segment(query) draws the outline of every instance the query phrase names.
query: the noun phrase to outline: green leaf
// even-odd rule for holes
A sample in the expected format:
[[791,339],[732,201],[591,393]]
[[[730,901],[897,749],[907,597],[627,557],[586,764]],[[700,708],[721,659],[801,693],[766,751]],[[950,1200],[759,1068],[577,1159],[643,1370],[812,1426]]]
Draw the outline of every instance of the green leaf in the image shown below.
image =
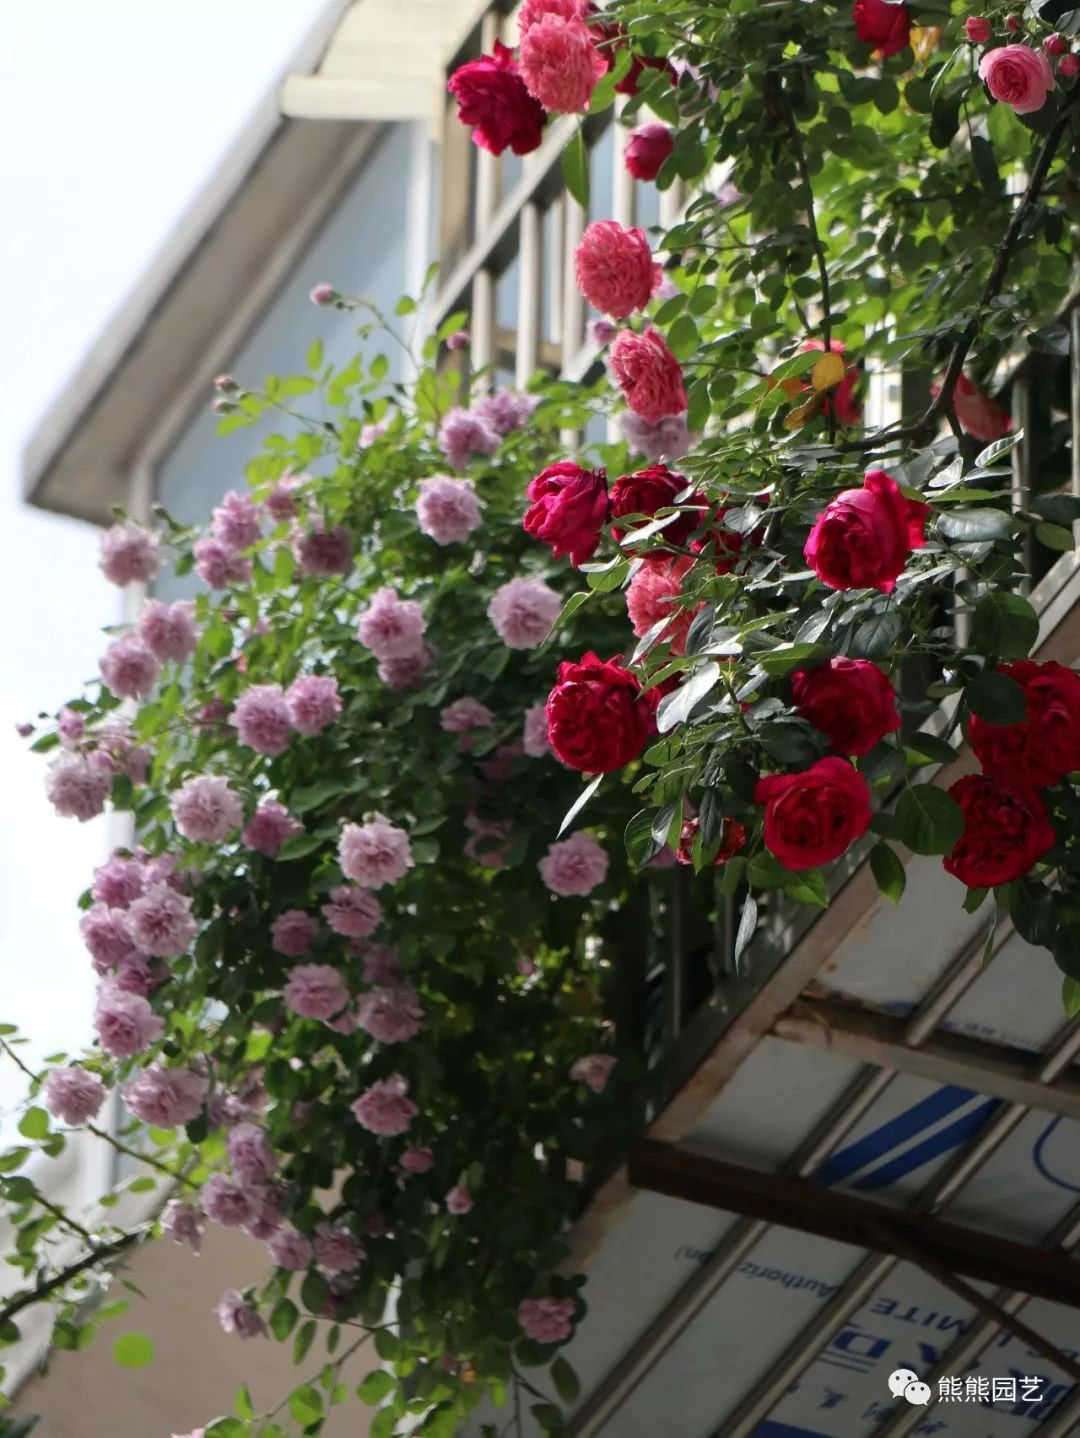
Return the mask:
[[254,1417],[254,1409],[250,1389],[246,1383],[239,1388],[234,1404],[234,1409],[237,1416],[243,1419],[250,1419]]
[[633,864],[638,868],[642,867],[662,851],[664,842],[657,842],[654,832],[655,810],[645,809],[633,816],[626,826],[624,832],[624,842],[627,854]]
[[305,857],[320,848],[326,842],[322,837],[312,834],[300,834],[286,840],[278,854],[278,862],[287,862]]
[[938,533],[949,542],[968,543],[999,540],[1008,538],[1012,535],[1013,523],[1011,515],[1001,510],[986,508],[982,509],[955,509],[938,517],[937,524]]
[[1070,347],[1070,331],[1064,324],[1052,324],[1028,334],[1028,343],[1031,348],[1038,352],[1061,357],[1068,355]]
[[389,1371],[378,1369],[368,1374],[359,1385],[356,1391],[357,1397],[370,1406],[375,1406],[382,1402],[393,1390],[395,1386],[395,1380]]
[[901,795],[897,803],[895,812],[898,836],[912,852],[923,855],[942,855],[950,853],[963,832],[964,825],[963,814],[955,800],[941,789],[928,785],[908,787]]
[[594,777],[585,787],[565,815],[557,833],[557,838],[562,835],[596,792],[604,776],[600,774]]
[[329,1292],[326,1280],[319,1273],[312,1271],[305,1276],[301,1288],[301,1301],[310,1312],[320,1315],[326,1304]]
[[758,905],[752,895],[747,894],[744,899],[734,946],[733,957],[736,968],[741,957],[750,943],[757,928],[758,914]]
[[975,470],[983,470],[991,467],[996,460],[1011,452],[1024,436],[1024,429],[1020,429],[992,442],[977,455],[974,464]]
[[955,752],[949,743],[937,736],[923,731],[918,731],[905,740],[905,746],[933,763],[944,764],[950,763],[955,757]]
[[995,588],[982,597],[975,607],[972,630],[972,646],[987,655],[1006,660],[1020,659],[1028,655],[1038,636],[1039,623],[1037,614],[1027,599],[1020,595]]
[[786,878],[784,884],[785,893],[797,902],[824,908],[828,906],[828,891],[824,874],[818,869],[813,868],[790,873]]
[[668,332],[667,341],[669,347],[679,361],[685,363],[695,353],[700,343],[700,336],[694,320],[687,314],[683,314],[677,319]]
[[149,1366],[154,1361],[154,1345],[148,1337],[139,1333],[128,1333],[118,1337],[113,1346],[113,1355],[116,1362],[125,1368],[138,1369]]
[[624,583],[629,572],[629,559],[621,558],[609,566],[605,566],[601,569],[587,572],[586,580],[591,590],[601,593],[611,592],[620,588]]
[[1046,522],[1037,524],[1035,531],[1035,536],[1039,543],[1050,549],[1057,551],[1068,551],[1074,548],[1074,538],[1072,529],[1063,526]]
[[314,1319],[309,1319],[298,1329],[293,1348],[293,1359],[294,1365],[298,1365],[309,1351],[316,1334],[317,1326]]
[[984,192],[991,198],[998,198],[1003,190],[993,146],[988,139],[980,135],[972,135],[970,143],[974,170]]
[[906,883],[906,873],[904,865],[893,849],[886,843],[878,842],[870,852],[870,864],[873,875],[881,893],[894,904],[898,903],[903,894]]
[[589,159],[584,137],[583,130],[579,127],[574,136],[562,151],[561,162],[563,176],[568,190],[571,195],[583,209],[587,210],[589,202]]
[[561,1412],[555,1405],[548,1403],[530,1404],[530,1412],[544,1433],[558,1438],[564,1431],[563,1419]]
[[964,694],[969,707],[973,713],[993,724],[1009,725],[1023,722],[1026,717],[1027,709],[1024,691],[1018,683],[1008,676],[995,670],[984,670],[965,685]]
[[551,1376],[560,1397],[567,1403],[573,1402],[579,1394],[581,1385],[576,1373],[565,1357],[559,1356],[554,1361],[551,1368]]
[[318,1421],[323,1415],[324,1409],[322,1396],[312,1385],[306,1384],[291,1392],[288,1405],[293,1418],[303,1426]]
[[1042,518],[1059,525],[1068,526],[1080,519],[1080,497],[1067,494],[1057,494],[1040,497],[1031,502],[1031,509]]
[[677,689],[663,698],[658,706],[656,719],[659,733],[664,734],[670,732],[676,725],[686,722],[694,706],[711,691],[720,678],[719,666],[712,663],[706,663],[696,669],[681,683]]
[[1068,1018],[1074,1018],[1080,1011],[1080,980],[1065,976],[1062,987],[1062,1000],[1065,1013]]
[[324,346],[322,340],[320,339],[314,342],[309,349],[307,356],[307,365],[308,369],[314,372],[320,370],[324,361]]
[[18,1125],[18,1130],[21,1135],[35,1141],[44,1139],[49,1134],[49,1116],[43,1108],[37,1107],[31,1107],[24,1114]]
[[283,1299],[274,1307],[269,1320],[269,1326],[275,1338],[282,1341],[290,1334],[297,1321],[299,1314],[295,1305],[289,1299]]
[[900,614],[892,607],[872,616],[855,629],[849,648],[850,656],[854,658],[875,659],[889,654],[900,636],[903,626]]

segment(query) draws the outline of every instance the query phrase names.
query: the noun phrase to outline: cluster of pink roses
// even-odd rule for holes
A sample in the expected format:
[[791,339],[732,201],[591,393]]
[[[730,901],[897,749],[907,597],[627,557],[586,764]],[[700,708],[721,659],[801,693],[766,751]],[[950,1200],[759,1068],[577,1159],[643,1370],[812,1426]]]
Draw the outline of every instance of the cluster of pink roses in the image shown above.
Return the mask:
[[[1022,42],[1010,42],[993,46],[985,51],[979,63],[979,75],[993,98],[1008,105],[1019,115],[1038,112],[1045,105],[1048,93],[1057,87],[1051,59],[1056,59],[1058,75],[1065,79],[1074,78],[1080,71],[1080,58],[1073,52],[1067,39],[1057,31],[1044,38],[1040,50]],[[964,20],[966,38],[973,45],[989,45],[993,38],[993,24],[985,16],[973,15]],[[1005,20],[1005,30],[1015,35],[1024,28],[1019,17],[1009,15]]]

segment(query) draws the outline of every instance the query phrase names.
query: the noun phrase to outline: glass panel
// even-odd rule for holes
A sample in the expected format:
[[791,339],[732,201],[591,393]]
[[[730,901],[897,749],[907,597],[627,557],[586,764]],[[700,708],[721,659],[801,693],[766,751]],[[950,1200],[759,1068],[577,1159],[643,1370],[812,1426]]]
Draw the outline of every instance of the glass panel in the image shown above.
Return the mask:
[[496,289],[496,323],[501,328],[515,329],[517,324],[520,282],[520,256],[516,254],[511,264],[498,279]]
[[[660,193],[652,183],[638,182],[636,188],[636,223],[649,234],[651,227],[659,224],[660,214]],[[649,237],[655,239],[654,235]]]
[[[406,274],[408,199],[413,138],[410,124],[392,125],[340,205],[284,285],[230,367],[239,379],[256,385],[267,375],[301,371],[309,346],[322,338],[328,363],[344,364],[357,349],[358,314],[334,309],[314,309],[307,296],[312,284],[328,281],[344,293],[364,297],[388,315],[412,278]],[[285,415],[270,416],[254,426],[220,438],[215,434],[217,419],[209,410],[211,376],[207,376],[207,406],[193,421],[160,468],[158,479],[159,500],[183,523],[204,523],[211,508],[229,488],[246,489],[245,464],[261,447],[267,433],[289,431],[293,422]],[[403,354],[387,337],[374,337],[359,347],[366,355],[386,351],[393,379],[402,376]],[[195,592],[198,581],[168,577],[157,590],[164,598]]]
[[615,139],[613,127],[609,124],[590,152],[590,187],[589,220],[608,219],[612,217],[614,204],[613,187],[614,143]]

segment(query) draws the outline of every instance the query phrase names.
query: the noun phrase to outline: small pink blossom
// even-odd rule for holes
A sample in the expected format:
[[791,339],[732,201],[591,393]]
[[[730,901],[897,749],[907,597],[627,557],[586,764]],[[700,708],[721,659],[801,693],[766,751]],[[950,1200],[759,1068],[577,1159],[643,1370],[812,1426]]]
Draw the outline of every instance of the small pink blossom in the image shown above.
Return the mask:
[[554,14],[568,20],[575,18],[582,20],[587,19],[592,9],[591,0],[524,0],[519,15],[519,29],[522,34],[542,19],[545,14]]
[[276,1232],[282,1221],[282,1205],[280,1193],[272,1187],[258,1187],[245,1190],[250,1212],[242,1225],[244,1233],[253,1239],[264,1241],[269,1238]]
[[303,833],[303,826],[275,799],[263,799],[241,833],[242,842],[249,848],[269,858],[275,858],[286,841]]
[[381,815],[377,815],[363,825],[345,824],[338,846],[339,863],[346,877],[368,889],[377,889],[400,880],[414,864],[408,835]]
[[79,920],[80,932],[91,957],[95,971],[100,975],[108,973],[118,965],[137,955],[140,951],[133,938],[129,914],[122,909],[107,906],[104,902],[97,902]]
[[188,1245],[197,1255],[200,1251],[202,1239],[205,1231],[205,1220],[199,1209],[193,1205],[173,1198],[166,1205],[161,1217],[162,1231],[175,1242]]
[[397,950],[390,946],[379,944],[370,944],[364,948],[362,958],[363,968],[362,975],[364,983],[380,986],[393,986],[400,980],[400,962]]
[[357,450],[364,450],[373,446],[389,429],[391,421],[389,415],[377,421],[365,423],[361,428],[357,444]]
[[94,1027],[104,1051],[117,1058],[128,1058],[142,1052],[161,1037],[164,1031],[163,1020],[153,1012],[146,998],[121,991],[115,984],[104,983],[99,989],[94,1017]]
[[299,531],[293,536],[292,551],[297,565],[308,575],[325,578],[348,575],[353,566],[352,536],[345,526],[334,526],[328,529],[319,523],[309,530]]
[[323,915],[334,932],[353,939],[367,938],[378,926],[383,916],[382,905],[368,890],[340,884],[331,890],[329,896],[330,902],[322,906]]
[[264,500],[264,508],[274,523],[283,523],[295,517],[298,512],[296,493],[308,480],[309,476],[286,473],[277,481]]
[[120,698],[143,698],[151,692],[161,672],[161,664],[155,655],[136,634],[127,634],[110,644],[101,658],[99,668],[105,684],[114,695]]
[[596,86],[607,70],[607,63],[594,44],[591,33],[580,18],[568,18],[549,12],[522,33],[519,50],[519,69],[527,90],[549,113],[578,113],[586,110]]
[[359,641],[381,661],[406,658],[418,655],[422,649],[426,624],[421,605],[415,600],[401,600],[392,588],[383,587],[373,595],[368,606],[360,615],[357,630]]
[[480,504],[471,481],[442,475],[436,475],[420,481],[416,509],[420,530],[441,546],[464,541],[482,523]]
[[662,554],[647,558],[634,575],[626,592],[627,611],[635,636],[642,637],[665,619],[669,620],[657,638],[669,644],[673,655],[684,655],[687,636],[698,606],[693,609],[679,604],[683,581],[695,562],[688,556]]
[[618,328],[610,319],[600,317],[590,320],[588,326],[589,337],[593,344],[599,349],[605,348],[615,337],[618,332]]
[[80,754],[68,753],[59,755],[50,765],[46,777],[46,793],[57,814],[62,817],[73,817],[84,822],[102,813],[111,788],[111,774]]
[[308,737],[317,735],[329,726],[341,713],[342,707],[336,677],[321,675],[303,675],[296,679],[286,693],[285,697],[292,725],[301,734]]
[[251,582],[253,570],[251,559],[243,556],[211,536],[203,536],[194,543],[193,552],[196,573],[211,588],[224,589],[234,585],[242,585]]
[[317,307],[323,307],[331,304],[338,298],[337,293],[333,286],[324,282],[314,286],[309,293],[310,302]]
[[96,1117],[107,1097],[107,1091],[100,1077],[83,1068],[72,1066],[51,1069],[46,1080],[43,1092],[45,1107],[53,1117],[70,1126],[79,1126]]
[[596,1094],[601,1093],[605,1088],[616,1060],[610,1055],[592,1054],[583,1057],[574,1062],[570,1070],[570,1078],[576,1082],[582,1082]]
[[992,30],[989,20],[981,16],[970,16],[965,19],[964,26],[967,39],[973,44],[985,44],[991,37]]
[[1063,55],[1069,51],[1069,41],[1057,31],[1045,38],[1043,42],[1043,50],[1047,55],[1056,57]]
[[243,819],[243,805],[239,796],[233,791],[224,777],[212,775],[199,775],[188,779],[172,797],[171,809],[178,831],[185,837],[194,842],[220,843],[241,826]]
[[565,841],[553,843],[538,865],[543,881],[551,892],[560,896],[586,896],[605,880],[609,865],[608,854],[592,837],[582,832],[577,832]]
[[221,1174],[214,1174],[203,1186],[200,1196],[202,1208],[210,1220],[224,1227],[239,1228],[249,1222],[255,1212],[258,1196]]
[[470,342],[470,334],[468,330],[461,329],[454,332],[447,338],[446,343],[448,349],[452,351],[458,351],[466,349]]
[[393,692],[404,692],[419,687],[433,660],[433,655],[427,646],[423,645],[417,653],[408,656],[383,659],[378,665],[377,671],[379,679]]
[[227,702],[219,698],[215,698],[199,708],[196,713],[195,726],[196,732],[201,735],[209,734],[217,736],[217,731],[221,729],[230,712],[230,707]]
[[254,1306],[246,1302],[236,1289],[228,1289],[222,1295],[217,1307],[217,1314],[224,1333],[245,1339],[266,1336],[268,1331],[265,1322]]
[[212,534],[227,549],[242,550],[250,548],[260,538],[261,528],[260,508],[250,497],[234,491],[228,491],[224,496],[221,504],[212,510]]
[[141,953],[137,953],[121,961],[112,980],[118,988],[126,992],[149,997],[164,975],[155,976],[151,968],[149,959]]
[[546,707],[543,703],[531,707],[525,711],[523,725],[523,746],[525,754],[532,758],[540,758],[550,752]]
[[1071,52],[1062,56],[1058,63],[1058,72],[1061,77],[1068,79],[1074,78],[1080,71],[1080,56]]
[[291,1226],[283,1225],[268,1240],[267,1247],[273,1262],[280,1268],[292,1271],[298,1271],[306,1268],[312,1260],[312,1245],[309,1239]]
[[526,1335],[541,1344],[561,1343],[571,1336],[576,1305],[573,1299],[540,1298],[523,1300],[518,1308],[518,1321]]
[[140,639],[160,662],[184,662],[196,648],[198,634],[194,620],[194,605],[189,601],[179,601],[169,604],[157,599],[148,599],[143,606],[137,626]]
[[[82,737],[86,727],[83,715],[65,706],[58,715],[57,731],[63,744],[69,746],[75,743]],[[33,732],[32,724],[27,730],[28,734]]]
[[274,921],[271,928],[271,942],[275,951],[289,958],[297,958],[309,952],[318,932],[318,925],[316,920],[302,910],[293,909],[282,912]]
[[327,1027],[336,1033],[346,1036],[356,1032],[359,1026],[357,1015],[352,1009],[345,1009],[335,1017],[324,1021]]
[[290,742],[291,733],[290,710],[281,687],[275,684],[264,684],[250,687],[235,701],[231,722],[237,730],[239,741],[262,754],[276,756],[283,752]]
[[121,587],[134,582],[149,583],[155,578],[161,566],[158,535],[127,519],[110,527],[101,537],[99,565],[108,581]]
[[339,972],[330,965],[320,964],[298,965],[292,970],[284,989],[284,1001],[291,1010],[302,1017],[317,1019],[330,1019],[347,1005],[350,997],[347,985]]
[[472,412],[498,436],[504,437],[525,426],[540,402],[539,397],[503,388],[490,395],[483,396],[474,403]]
[[462,1216],[470,1212],[474,1205],[473,1197],[469,1189],[461,1185],[457,1185],[448,1192],[445,1199],[447,1211],[451,1214],[457,1216]]
[[257,1125],[249,1122],[241,1122],[231,1129],[227,1139],[227,1148],[230,1164],[236,1181],[246,1187],[254,1187],[266,1184],[277,1169],[277,1161],[265,1131]]
[[191,912],[191,899],[166,884],[152,884],[131,906],[128,911],[133,939],[138,949],[147,955],[163,958],[175,957],[186,950],[198,931],[198,925]]
[[403,1076],[396,1074],[386,1079],[376,1081],[351,1105],[351,1109],[358,1122],[369,1131],[382,1136],[395,1136],[405,1132],[418,1112],[416,1105],[406,1097],[408,1090],[408,1082]]
[[632,410],[625,410],[618,417],[618,423],[631,454],[641,454],[653,463],[663,459],[680,459],[692,450],[696,442],[686,425],[686,414],[669,414],[653,425]]
[[171,1129],[190,1122],[201,1110],[209,1088],[208,1078],[186,1067],[165,1068],[154,1063],[135,1076],[124,1088],[124,1100],[131,1112],[144,1122],[163,1129]]
[[524,957],[517,960],[515,966],[516,970],[522,977],[531,978],[537,971],[537,964],[532,960]]
[[417,1175],[427,1173],[434,1166],[435,1160],[434,1155],[430,1149],[425,1147],[411,1147],[404,1150],[400,1159],[400,1166],[405,1172]]
[[474,696],[465,696],[442,708],[440,712],[440,726],[444,732],[463,734],[473,731],[493,727],[494,717],[491,710]]
[[496,453],[500,445],[500,438],[483,419],[469,410],[460,407],[449,410],[439,428],[437,438],[438,445],[453,469],[460,470],[465,467],[470,457],[476,453],[490,458]]
[[314,1257],[319,1266],[329,1272],[351,1272],[357,1268],[365,1255],[364,1248],[345,1226],[324,1221],[317,1225],[314,1241]]
[[979,62],[978,72],[994,99],[1009,105],[1017,115],[1037,112],[1045,105],[1048,92],[1056,88],[1053,70],[1045,54],[1022,44],[1011,44],[986,50]]
[[357,1016],[358,1026],[379,1042],[390,1044],[408,1041],[418,1033],[422,1025],[423,1011],[414,987],[404,983],[393,987],[375,988],[363,995],[358,1003]]
[[136,743],[130,727],[121,721],[115,720],[102,725],[90,737],[96,746],[90,757],[92,763],[109,774],[123,773],[136,784],[145,782],[150,756],[146,748]]
[[487,610],[488,618],[504,643],[511,649],[534,649],[546,639],[562,607],[561,597],[542,580],[534,577],[513,579],[500,587],[490,601]]

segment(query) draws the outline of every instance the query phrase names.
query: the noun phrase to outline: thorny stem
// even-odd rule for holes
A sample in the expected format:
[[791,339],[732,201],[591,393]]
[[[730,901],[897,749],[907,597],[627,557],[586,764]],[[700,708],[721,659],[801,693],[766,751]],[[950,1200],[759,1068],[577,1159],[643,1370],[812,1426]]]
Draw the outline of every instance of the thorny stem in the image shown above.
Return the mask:
[[[367,1329],[362,1336],[335,1358],[331,1364],[322,1366],[319,1371],[310,1381],[312,1385],[318,1380],[327,1366],[338,1373],[347,1360],[362,1347],[371,1340],[376,1329]],[[256,1421],[260,1423],[267,1422],[278,1414],[288,1403],[291,1397],[291,1392],[283,1397],[273,1408],[262,1413]]]

